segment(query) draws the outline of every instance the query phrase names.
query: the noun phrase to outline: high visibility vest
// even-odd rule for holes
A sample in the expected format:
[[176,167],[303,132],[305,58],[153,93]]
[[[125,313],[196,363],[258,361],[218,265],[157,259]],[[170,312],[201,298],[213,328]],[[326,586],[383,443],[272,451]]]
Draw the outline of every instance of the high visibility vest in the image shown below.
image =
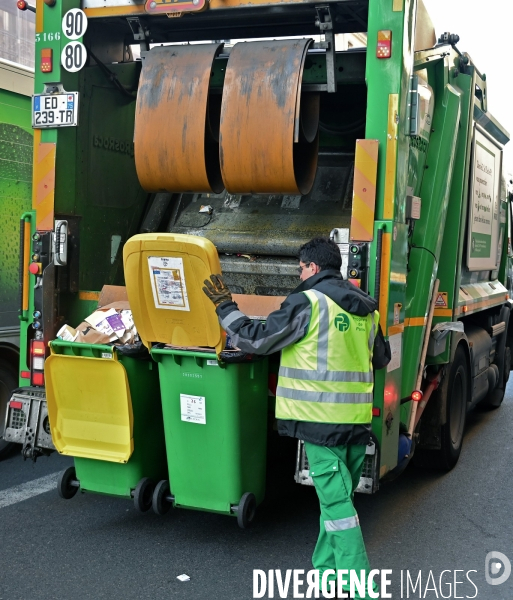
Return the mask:
[[302,340],[285,348],[282,352],[276,396],[276,418],[290,420],[324,423],[357,424],[369,424],[372,420],[373,390],[373,377],[372,356],[375,337],[378,330],[379,312],[375,311],[364,317],[348,313],[327,296],[316,290],[304,291],[311,303],[311,317],[307,334]]

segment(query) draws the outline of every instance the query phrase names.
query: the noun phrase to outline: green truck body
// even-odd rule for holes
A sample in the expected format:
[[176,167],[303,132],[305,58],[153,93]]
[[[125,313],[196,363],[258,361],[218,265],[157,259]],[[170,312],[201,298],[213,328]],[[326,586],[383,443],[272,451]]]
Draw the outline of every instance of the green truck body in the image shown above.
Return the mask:
[[[394,351],[391,364],[375,375],[373,437],[361,491],[374,492],[382,479],[396,476],[411,459],[448,470],[456,464],[461,449],[466,411],[480,401],[497,408],[501,402],[511,366],[510,303],[506,286],[508,251],[506,242],[510,212],[502,172],[502,149],[510,136],[487,110],[487,80],[468,55],[459,51],[456,37],[446,33],[437,43],[431,23],[420,0],[339,0],[322,4],[283,2],[278,14],[271,3],[248,4],[243,0],[224,7],[214,1],[202,12],[171,19],[134,5],[109,7],[109,2],[84,4],[89,26],[83,38],[90,59],[77,73],[65,70],[58,60],[68,42],[61,27],[64,15],[80,3],[60,0],[53,7],[41,3],[36,40],[36,63],[43,48],[53,49],[53,73],[36,72],[35,93],[52,92],[48,82],[60,82],[63,91],[79,93],[78,127],[35,129],[38,152],[53,153],[54,190],[41,192],[34,197],[36,240],[31,252],[48,254],[42,262],[39,291],[31,292],[31,307],[43,314],[35,319],[29,310],[26,351],[32,339],[51,341],[62,323],[77,324],[95,308],[99,290],[106,284],[124,285],[121,245],[135,233],[162,231],[206,236],[217,246],[227,283],[239,294],[285,295],[297,285],[297,245],[317,235],[330,235],[342,248],[345,272],[379,301],[381,326]],[[320,93],[319,167],[312,190],[295,201],[281,193],[228,195],[141,189],[134,162],[134,120],[142,61],[133,59],[131,47],[204,40],[286,36],[311,36],[325,32],[326,40],[307,53],[302,83],[305,90]],[[375,178],[374,208],[363,214],[355,206],[357,170]],[[67,222],[67,265],[55,265],[51,258],[51,237],[56,223]],[[367,48],[334,52],[332,34],[367,33]],[[222,92],[230,51],[221,51],[214,61],[210,84],[211,91]],[[27,456],[36,457],[45,447],[21,429],[15,436],[10,439],[22,442]],[[375,169],[358,159],[361,140],[376,141]],[[296,481],[309,484],[307,459],[299,453]],[[366,239],[355,237],[354,221],[362,218],[369,235]],[[48,175],[41,165],[33,170],[36,185]],[[213,206],[211,220],[198,213],[199,206]],[[26,380],[28,398],[35,388]]]

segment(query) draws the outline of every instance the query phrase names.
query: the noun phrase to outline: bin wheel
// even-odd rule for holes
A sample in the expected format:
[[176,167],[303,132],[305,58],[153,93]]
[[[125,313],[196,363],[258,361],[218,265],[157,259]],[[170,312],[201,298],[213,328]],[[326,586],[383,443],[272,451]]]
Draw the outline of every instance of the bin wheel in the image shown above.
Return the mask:
[[71,466],[61,473],[58,480],[57,485],[57,490],[60,497],[64,499],[70,499],[76,494],[79,489],[77,485],[72,485],[72,482],[76,482],[76,474],[75,467]]
[[247,492],[242,497],[239,503],[237,513],[237,520],[239,527],[244,529],[249,527],[253,521],[255,516],[256,510],[256,499],[253,493]]
[[157,514],[161,516],[165,515],[170,509],[172,505],[170,501],[166,497],[170,495],[170,488],[168,480],[162,480],[157,483],[154,491],[152,499],[152,505],[153,511]]
[[135,508],[142,513],[146,512],[151,509],[152,505],[152,499],[155,486],[154,482],[149,478],[145,477],[140,480],[137,485],[134,491],[134,496],[133,496]]

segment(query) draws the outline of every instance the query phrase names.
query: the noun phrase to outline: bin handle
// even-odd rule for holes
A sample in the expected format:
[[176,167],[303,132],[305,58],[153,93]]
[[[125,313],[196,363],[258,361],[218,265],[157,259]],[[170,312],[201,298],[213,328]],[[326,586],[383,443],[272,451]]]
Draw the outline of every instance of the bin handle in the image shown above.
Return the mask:
[[[151,349],[151,355],[172,355],[179,356],[196,357],[206,359],[217,359],[218,358],[215,352],[201,352],[195,351],[177,350],[169,348],[155,348],[155,347]],[[158,363],[159,359],[160,358],[156,357],[155,359]]]
[[[71,348],[76,356],[81,356],[84,351],[90,351],[94,358],[100,358],[102,352],[111,353],[113,359],[116,359],[116,347],[103,344],[85,344],[77,342],[70,342],[62,340],[52,340],[49,345],[52,354],[62,354],[62,349],[71,347]],[[87,359],[91,357],[83,357]]]

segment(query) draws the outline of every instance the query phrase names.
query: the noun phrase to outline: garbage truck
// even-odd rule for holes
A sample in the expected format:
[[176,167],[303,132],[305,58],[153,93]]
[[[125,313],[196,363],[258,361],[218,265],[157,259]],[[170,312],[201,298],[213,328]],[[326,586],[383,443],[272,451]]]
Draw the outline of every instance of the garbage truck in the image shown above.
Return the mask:
[[[438,38],[422,0],[259,0],[258,4],[248,0],[47,0],[37,4],[35,89],[32,104],[34,135],[33,231],[27,227],[20,283],[28,301],[21,314],[28,324],[22,340],[21,384],[9,400],[5,438],[23,444],[23,456],[33,458],[53,450],[45,388],[45,362],[60,326],[78,323],[95,310],[104,285],[124,286],[123,247],[133,236],[169,234],[203,237],[215,246],[227,286],[247,302],[249,316],[266,319],[261,307],[283,298],[297,286],[298,246],[315,236],[330,237],[340,247],[343,276],[378,300],[381,330],[391,346],[391,362],[375,374],[372,434],[358,491],[374,494],[382,482],[397,476],[411,460],[447,471],[456,465],[462,448],[467,411],[479,403],[496,410],[502,403],[511,367],[512,305],[506,286],[510,211],[503,170],[503,149],[510,135],[489,111],[486,73],[460,48],[457,34],[446,32]],[[291,473],[299,484],[312,484],[301,441]],[[271,429],[278,357],[270,356],[267,367]],[[366,40],[363,48],[339,43],[345,34]],[[180,313],[167,308],[166,323],[182,324]],[[203,294],[199,286],[188,295]]]

